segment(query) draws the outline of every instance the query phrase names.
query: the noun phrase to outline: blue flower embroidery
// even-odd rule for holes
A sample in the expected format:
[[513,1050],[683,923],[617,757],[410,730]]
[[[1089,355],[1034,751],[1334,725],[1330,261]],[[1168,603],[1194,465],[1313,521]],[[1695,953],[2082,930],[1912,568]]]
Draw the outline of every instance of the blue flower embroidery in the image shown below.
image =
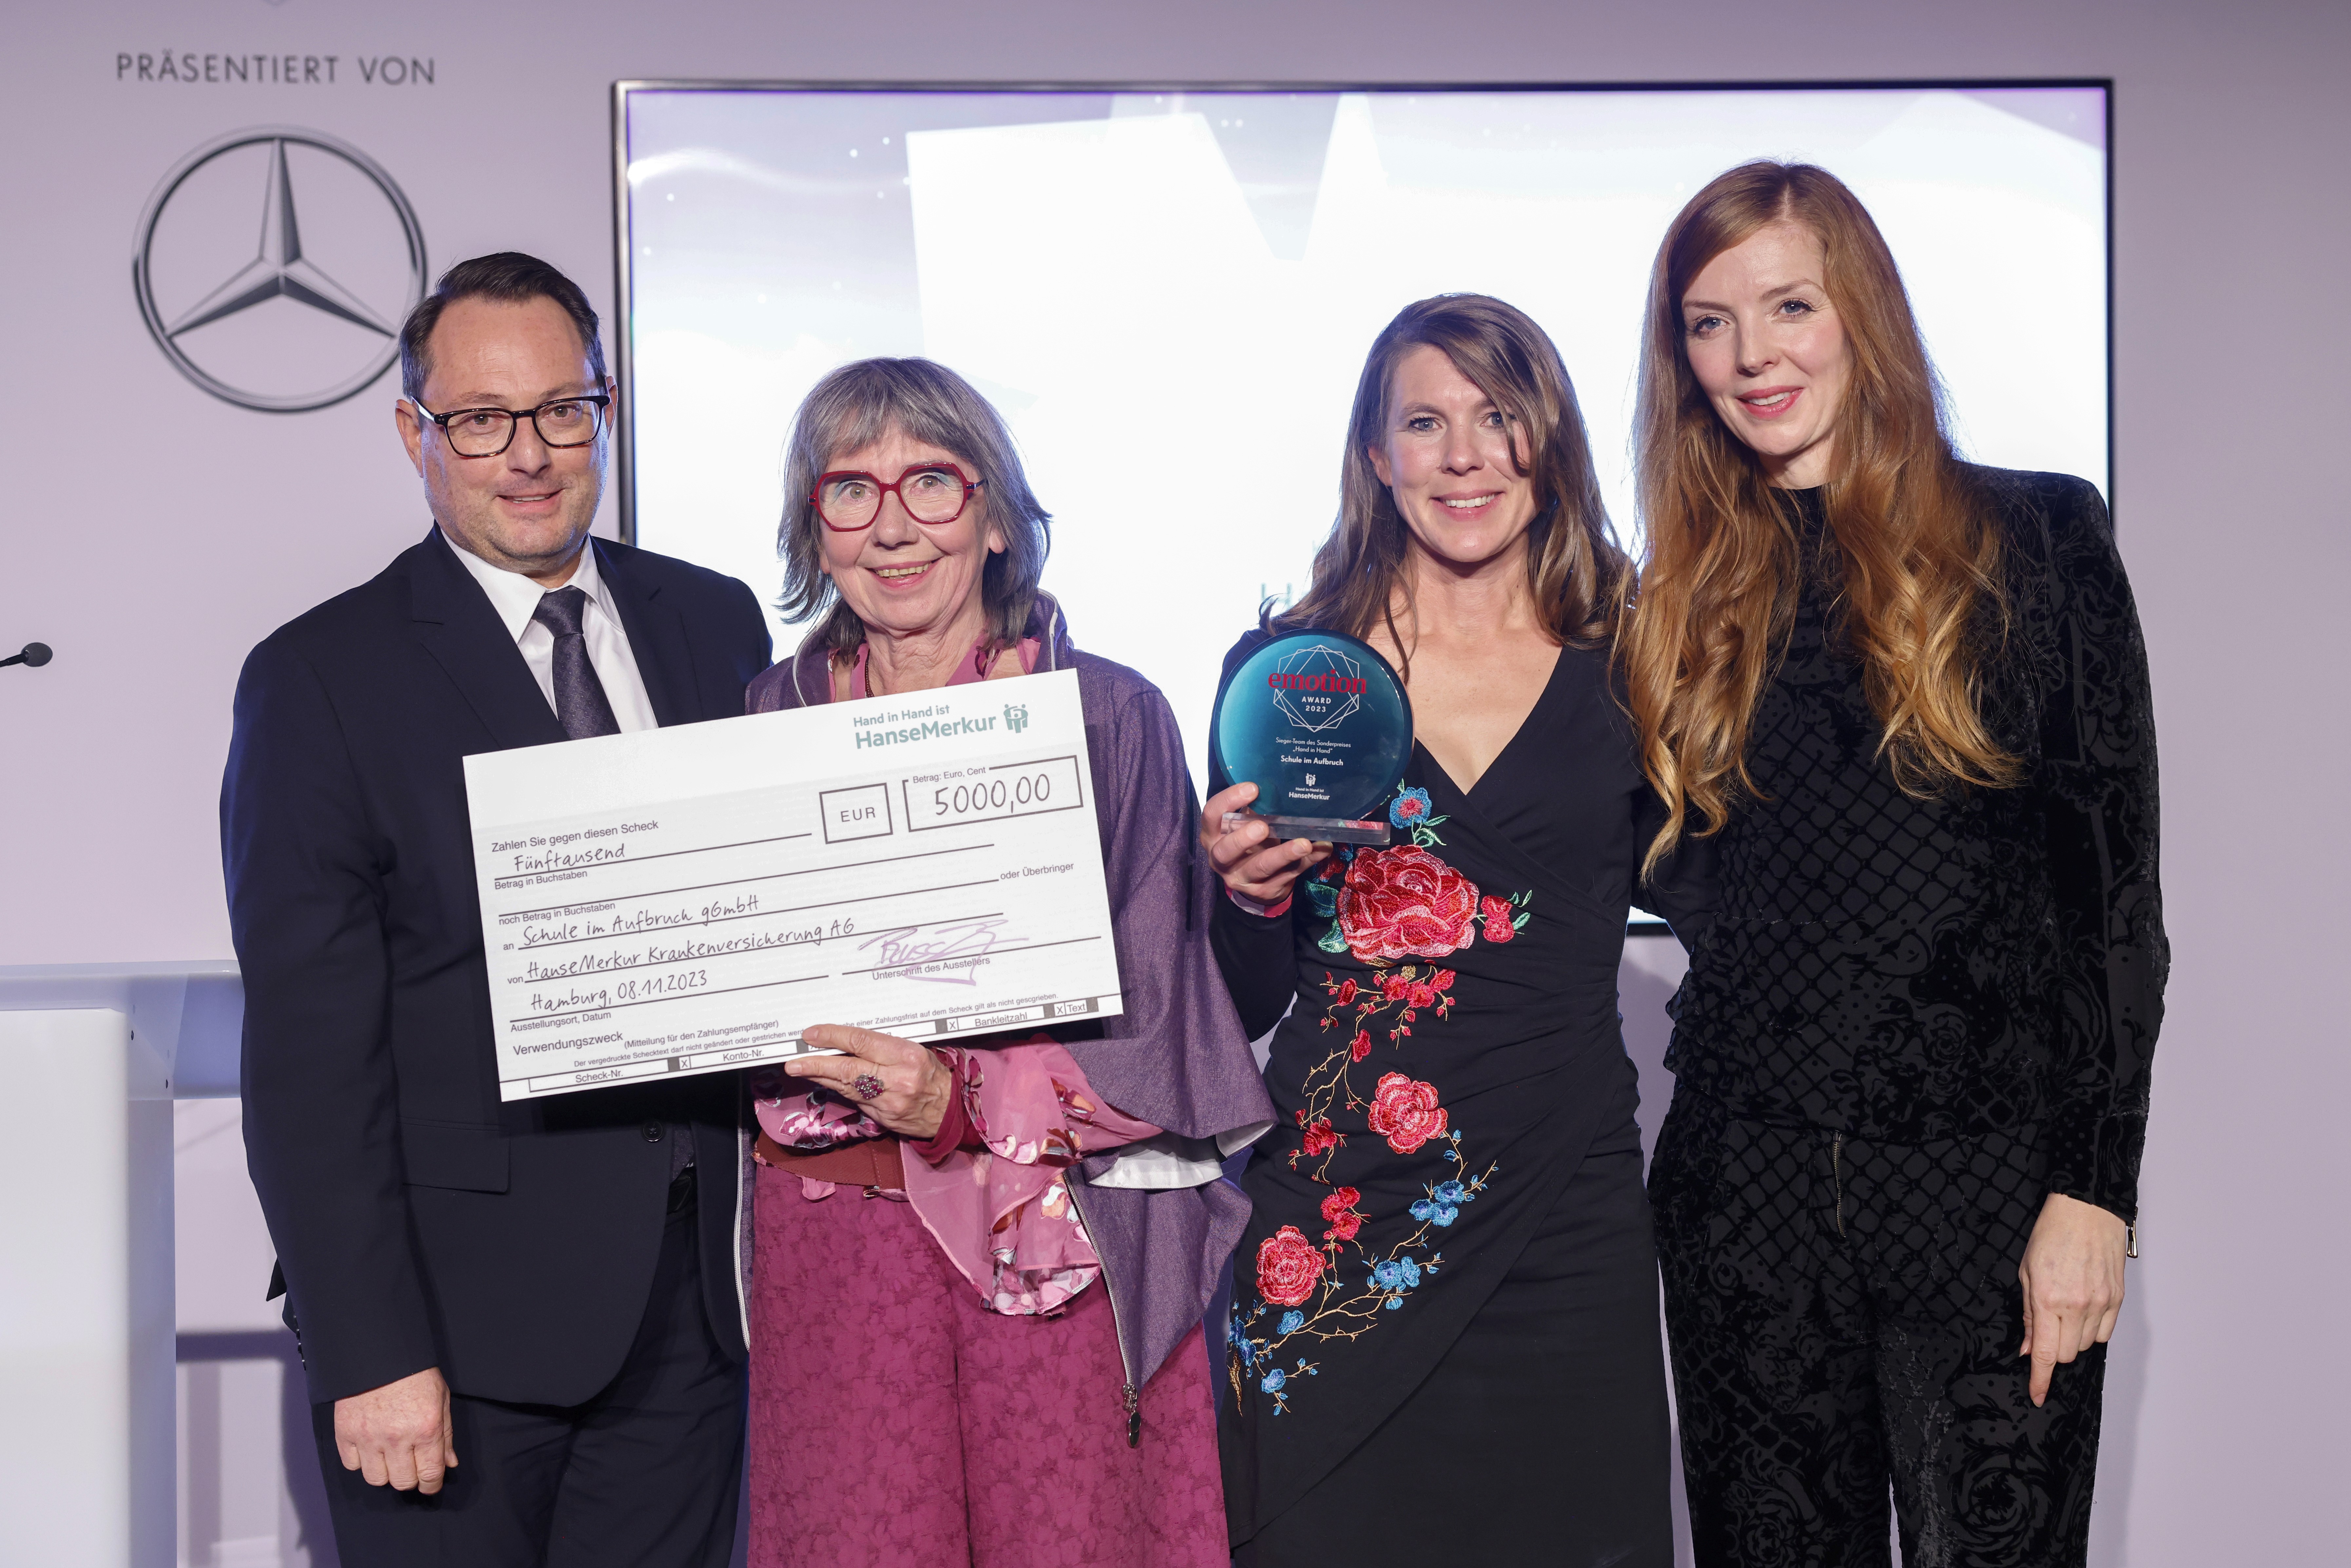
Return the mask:
[[1412,1203],[1409,1212],[1415,1219],[1442,1227],[1450,1226],[1458,1217],[1459,1206],[1474,1199],[1477,1194],[1473,1188],[1458,1180],[1447,1180],[1428,1187],[1428,1197]]
[[1417,1285],[1421,1279],[1421,1269],[1417,1261],[1409,1257],[1375,1263],[1372,1272],[1372,1283],[1374,1288],[1390,1291],[1407,1290]]
[[1236,1307],[1232,1312],[1228,1330],[1228,1344],[1245,1367],[1254,1366],[1257,1357],[1256,1344],[1247,1332],[1247,1324],[1239,1309]]
[[1447,817],[1432,814],[1433,803],[1429,792],[1424,788],[1405,786],[1400,782],[1387,811],[1391,826],[1406,836],[1411,843],[1424,849],[1440,846],[1445,842],[1434,829],[1448,821]]
[[1305,1320],[1302,1312],[1293,1310],[1285,1313],[1279,1322],[1278,1333],[1286,1335],[1296,1333],[1303,1326]]
[[1287,1381],[1287,1375],[1281,1369],[1277,1367],[1265,1374],[1261,1381],[1261,1388],[1268,1393],[1279,1393],[1284,1386]]

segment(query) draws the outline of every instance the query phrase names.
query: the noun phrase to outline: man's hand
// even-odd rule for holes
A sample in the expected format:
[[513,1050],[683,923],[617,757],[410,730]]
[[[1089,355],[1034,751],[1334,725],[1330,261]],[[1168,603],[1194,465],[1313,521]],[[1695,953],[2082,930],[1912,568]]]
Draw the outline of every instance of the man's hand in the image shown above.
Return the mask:
[[2127,1230],[2122,1219],[2105,1209],[2056,1193],[2047,1197],[2019,1268],[2025,1333],[2020,1354],[2032,1357],[2029,1394],[2036,1406],[2044,1404],[2057,1363],[2073,1363],[2079,1354],[2111,1339],[2124,1296]]
[[334,1424],[337,1445],[345,1469],[360,1471],[367,1483],[431,1495],[441,1490],[446,1469],[456,1466],[448,1387],[435,1366],[365,1393],[335,1401]]
[[922,1142],[936,1136],[949,1102],[955,1077],[930,1049],[897,1036],[848,1026],[815,1025],[803,1030],[803,1043],[812,1047],[848,1053],[841,1056],[805,1056],[787,1061],[785,1074],[816,1082],[851,1100],[887,1131]]

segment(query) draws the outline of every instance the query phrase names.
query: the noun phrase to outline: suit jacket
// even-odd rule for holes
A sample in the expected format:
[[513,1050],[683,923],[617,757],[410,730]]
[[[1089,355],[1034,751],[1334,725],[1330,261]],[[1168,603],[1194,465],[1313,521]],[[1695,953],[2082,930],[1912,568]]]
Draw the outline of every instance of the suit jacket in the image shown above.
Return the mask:
[[[373,580],[293,620],[256,646],[242,671],[220,810],[232,929],[246,989],[242,1075],[248,1166],[276,1246],[314,1402],[329,1402],[437,1364],[455,1391],[505,1401],[568,1405],[588,1399],[621,1368],[644,1310],[665,1221],[672,1160],[665,1124],[691,1124],[695,1141],[704,1293],[718,1343],[739,1358],[744,1336],[735,1274],[738,1086],[731,1073],[500,1103],[462,762],[465,755],[566,739],[516,643],[437,528]],[[771,647],[758,603],[742,582],[664,557],[597,539],[598,563],[663,726],[734,716]]]

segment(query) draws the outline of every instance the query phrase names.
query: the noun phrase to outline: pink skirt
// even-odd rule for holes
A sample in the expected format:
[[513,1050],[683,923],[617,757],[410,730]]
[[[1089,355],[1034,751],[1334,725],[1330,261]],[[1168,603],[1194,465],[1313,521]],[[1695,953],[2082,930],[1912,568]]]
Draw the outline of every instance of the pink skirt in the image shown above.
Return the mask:
[[748,1445],[749,1564],[760,1568],[1218,1568],[1229,1563],[1207,1364],[1196,1327],[1144,1389],[1140,1446],[1128,1447],[1121,1365],[1106,1289],[1096,1283],[1056,1318],[1010,1317],[987,1311],[905,1204],[841,1188],[820,1202],[803,1197],[799,1179],[763,1166],[758,1172]]

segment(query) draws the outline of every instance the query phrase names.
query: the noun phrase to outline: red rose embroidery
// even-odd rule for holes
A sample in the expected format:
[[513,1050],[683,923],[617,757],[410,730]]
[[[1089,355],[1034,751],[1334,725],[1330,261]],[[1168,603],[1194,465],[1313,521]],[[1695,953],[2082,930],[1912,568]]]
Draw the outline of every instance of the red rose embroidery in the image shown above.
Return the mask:
[[1480,916],[1484,922],[1484,934],[1489,942],[1500,944],[1512,940],[1516,934],[1513,907],[1510,899],[1488,896],[1481,900]]
[[1447,1113],[1438,1103],[1435,1086],[1413,1080],[1401,1073],[1390,1072],[1380,1080],[1366,1120],[1371,1131],[1384,1135],[1392,1149],[1400,1154],[1414,1154],[1429,1139],[1443,1134],[1447,1124]]
[[1360,1062],[1368,1056],[1372,1048],[1371,1038],[1366,1030],[1358,1030],[1351,1045],[1351,1060]]
[[1311,1297],[1320,1280],[1325,1263],[1322,1253],[1293,1226],[1284,1225],[1275,1235],[1261,1241],[1257,1259],[1258,1289],[1266,1301],[1286,1307],[1300,1306]]
[[1310,1155],[1321,1155],[1336,1147],[1338,1139],[1328,1118],[1318,1120],[1305,1128],[1303,1134],[1303,1152]]
[[1361,1196],[1358,1189],[1348,1186],[1336,1189],[1321,1203],[1321,1213],[1331,1228],[1324,1232],[1325,1240],[1352,1240],[1359,1231],[1364,1217],[1353,1208]]
[[[1341,933],[1356,956],[1366,959],[1391,959],[1409,956],[1438,957],[1471,945],[1479,894],[1475,884],[1452,867],[1420,847],[1409,845],[1356,854],[1337,897]],[[1383,994],[1390,994],[1384,977]]]
[[1355,980],[1351,977],[1342,982],[1335,996],[1335,1006],[1343,1007],[1352,1004],[1359,989]]
[[1455,971],[1448,969],[1440,969],[1436,971],[1430,981],[1431,988],[1438,993],[1450,989],[1456,982],[1457,977]]
[[1411,1008],[1423,1009],[1432,1006],[1436,999],[1436,992],[1432,987],[1425,984],[1414,984],[1406,988],[1406,1000]]

